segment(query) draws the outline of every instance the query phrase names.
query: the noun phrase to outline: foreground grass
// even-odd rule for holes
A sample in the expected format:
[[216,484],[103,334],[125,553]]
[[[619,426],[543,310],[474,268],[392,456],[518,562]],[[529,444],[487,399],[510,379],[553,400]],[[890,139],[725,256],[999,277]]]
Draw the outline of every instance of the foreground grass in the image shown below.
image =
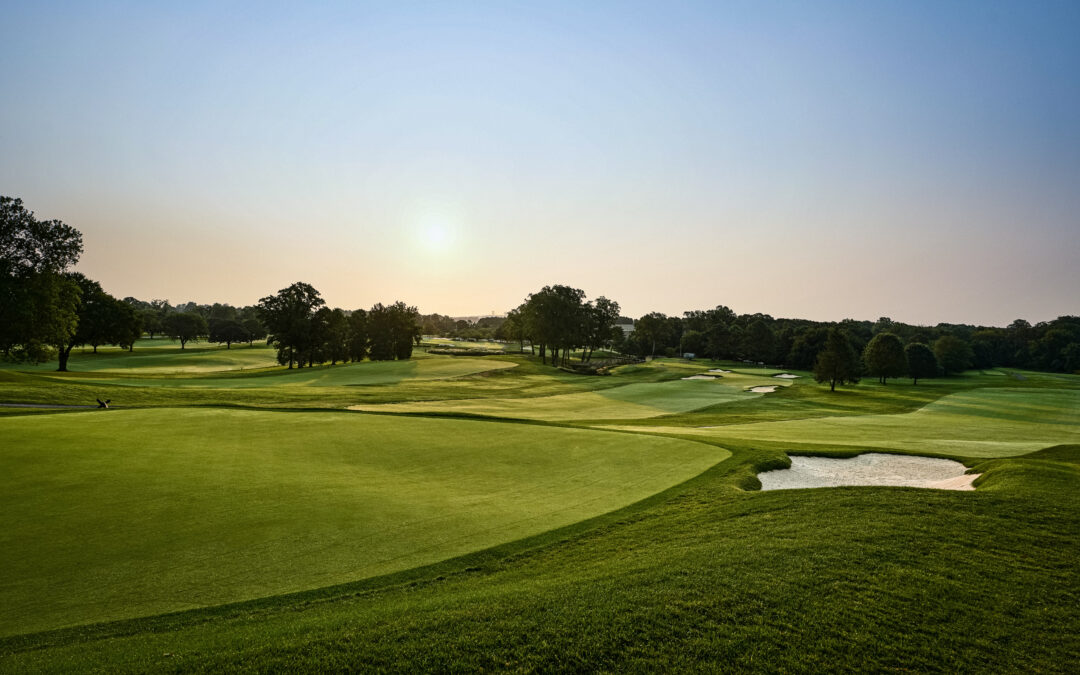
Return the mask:
[[602,519],[588,529],[555,533],[374,585],[345,587],[326,594],[6,641],[0,667],[7,672],[98,670],[105,672],[217,672],[225,670],[528,671],[862,671],[873,670],[1073,672],[1080,659],[1080,532],[1080,503],[1074,497],[1080,482],[1080,448],[1072,445],[1016,459],[983,461],[977,468],[985,473],[975,494],[899,488],[847,488],[759,493],[738,490],[753,466],[775,461],[775,455],[745,450],[696,479],[653,499],[647,508],[630,509]]
[[729,454],[718,447],[676,440],[661,442],[642,436],[530,425],[362,415],[354,413],[284,413],[211,409],[145,409],[0,418],[4,449],[0,456],[0,635],[204,606],[330,585],[410,568],[565,525],[627,505],[703,471]]

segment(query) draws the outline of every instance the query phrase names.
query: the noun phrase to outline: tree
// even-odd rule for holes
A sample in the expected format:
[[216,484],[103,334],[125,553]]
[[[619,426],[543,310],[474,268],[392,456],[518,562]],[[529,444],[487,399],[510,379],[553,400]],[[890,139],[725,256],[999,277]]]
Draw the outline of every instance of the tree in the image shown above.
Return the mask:
[[824,348],[818,355],[813,370],[817,383],[829,382],[831,391],[835,391],[836,384],[842,385],[846,383],[857,384],[859,380],[859,360],[856,352],[845,333],[838,328],[834,327],[829,329]]
[[582,361],[591,360],[593,350],[610,343],[611,335],[611,330],[619,316],[620,309],[618,303],[600,295],[594,302],[586,304],[583,309],[584,329],[584,346],[588,349],[582,353]]
[[367,357],[369,345],[368,322],[368,313],[364,310],[360,309],[352,312],[348,319],[348,356],[353,362],[358,362]]
[[643,345],[648,345],[650,355],[655,356],[657,345],[662,345],[669,339],[670,327],[665,314],[653,312],[645,315],[636,321],[634,330],[635,338],[641,341]]
[[66,344],[76,328],[78,296],[78,285],[63,273],[76,263],[83,249],[81,233],[58,220],[40,221],[24,207],[21,199],[0,196],[0,350],[5,358],[39,363],[50,359],[57,344]]
[[209,326],[208,341],[214,343],[226,343],[227,349],[231,349],[231,343],[248,342],[251,338],[249,332],[242,323],[234,319],[218,319],[209,322]]
[[402,360],[411,358],[415,335],[420,333],[419,314],[415,307],[408,306],[399,301],[387,307],[378,302],[368,313],[366,319],[366,328],[369,340],[370,360]]
[[938,362],[931,348],[924,343],[908,343],[904,350],[907,366],[908,375],[913,379],[913,384],[917,385],[918,379],[933,377],[938,374]]
[[106,295],[98,282],[89,279],[80,273],[74,272],[66,274],[72,299],[73,321],[62,331],[57,334],[55,344],[58,354],[58,372],[67,372],[67,365],[71,351],[75,346],[86,344],[90,339],[88,334],[93,328],[92,321],[87,317],[99,313],[98,306],[106,301]]
[[869,342],[863,352],[863,360],[870,375],[876,376],[881,384],[887,384],[887,377],[902,377],[907,371],[907,363],[903,346],[898,336],[887,332],[878,332]]
[[933,351],[939,365],[944,374],[958,373],[968,369],[972,366],[974,355],[973,350],[967,342],[953,335],[946,335],[939,338],[934,342]]
[[745,354],[754,361],[768,362],[772,360],[775,342],[775,333],[763,319],[758,319],[749,324],[743,336]]
[[177,312],[167,316],[164,322],[164,330],[171,339],[180,341],[182,351],[189,341],[197,342],[199,337],[207,335],[209,331],[205,318],[197,312]]
[[262,298],[258,304],[259,318],[268,331],[270,343],[275,345],[278,351],[278,361],[283,364],[287,363],[290,369],[296,361],[303,368],[305,355],[310,348],[311,330],[311,322],[315,312],[325,304],[317,290],[309,284],[298,282],[280,290],[276,295]]

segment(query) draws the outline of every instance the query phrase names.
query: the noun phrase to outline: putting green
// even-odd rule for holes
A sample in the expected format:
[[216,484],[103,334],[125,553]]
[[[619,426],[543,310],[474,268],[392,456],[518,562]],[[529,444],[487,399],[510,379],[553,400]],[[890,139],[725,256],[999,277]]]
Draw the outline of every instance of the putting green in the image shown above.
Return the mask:
[[205,409],[140,409],[0,418],[0,633],[4,635],[185,609],[320,587],[415,567],[555,528],[625,506],[689,478],[728,456],[723,449],[680,440],[587,430],[504,423],[335,413],[292,413]]
[[722,403],[762,396],[745,389],[764,384],[789,387],[791,382],[753,376],[740,375],[716,380],[684,380],[650,383],[636,383],[597,391],[528,398],[496,398],[357,405],[350,408],[358,410],[404,413],[462,413],[509,418],[557,421],[641,419],[694,410]]
[[720,426],[710,428],[660,427],[632,427],[636,430],[701,436],[716,440],[763,441],[774,443],[880,448],[968,457],[1003,457],[1027,454],[1053,445],[1080,443],[1080,391],[1061,389],[1021,389],[984,388],[946,396],[912,413],[891,415],[844,416]]

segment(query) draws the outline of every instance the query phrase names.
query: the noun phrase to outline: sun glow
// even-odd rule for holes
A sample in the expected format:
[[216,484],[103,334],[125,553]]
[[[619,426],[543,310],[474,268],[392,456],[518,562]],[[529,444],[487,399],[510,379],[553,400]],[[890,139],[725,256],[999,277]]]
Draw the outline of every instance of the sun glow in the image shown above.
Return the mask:
[[430,253],[445,253],[453,247],[455,238],[455,232],[453,226],[444,220],[433,220],[422,224],[417,230],[417,238],[421,246]]

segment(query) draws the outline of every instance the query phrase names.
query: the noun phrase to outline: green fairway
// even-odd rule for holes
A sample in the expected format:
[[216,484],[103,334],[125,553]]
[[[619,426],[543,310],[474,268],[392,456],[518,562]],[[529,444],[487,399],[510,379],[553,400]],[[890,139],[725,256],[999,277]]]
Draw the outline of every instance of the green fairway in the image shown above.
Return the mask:
[[353,413],[283,413],[204,409],[157,409],[0,418],[0,470],[0,633],[8,634],[198,607],[330,585],[410,568],[568,524],[618,508],[691,477],[728,456],[725,450],[701,444],[616,433],[525,425],[364,415]]
[[769,377],[734,373],[715,380],[680,380],[661,382],[628,384],[597,391],[528,398],[497,398],[415,402],[396,404],[352,406],[354,409],[388,412],[429,413],[458,413],[535,420],[562,421],[640,419],[687,411],[764,395],[747,391],[751,387],[762,385],[790,386],[790,380],[779,380]]
[[[179,342],[158,338],[137,340],[132,351],[115,347],[101,347],[96,354],[89,348],[76,349],[71,354],[68,366],[71,372],[141,373],[146,374],[202,373],[274,367],[278,365],[275,350],[264,343],[234,345],[229,350],[223,345],[204,343],[188,343],[185,349],[181,349]],[[0,360],[0,367],[33,372],[51,372],[56,370],[56,362],[33,365],[4,363]]]
[[964,457],[1003,457],[1028,453],[1057,444],[1080,443],[1080,389],[1013,389],[981,388],[944,397],[910,414],[843,416],[762,423],[725,425],[712,428],[665,427],[661,428],[633,427],[640,431],[647,430],[705,437],[721,442],[761,442],[790,447],[812,446],[828,448],[885,448],[936,455],[943,454]]
[[132,386],[190,388],[260,388],[282,386],[313,386],[317,387],[392,384],[411,379],[441,379],[465,376],[482,372],[514,367],[515,363],[488,358],[434,357],[421,358],[407,360],[352,363],[301,369],[278,367],[254,373],[236,372],[218,376],[156,377],[134,377],[129,374],[120,374],[105,379],[90,377],[77,378],[79,382]]

